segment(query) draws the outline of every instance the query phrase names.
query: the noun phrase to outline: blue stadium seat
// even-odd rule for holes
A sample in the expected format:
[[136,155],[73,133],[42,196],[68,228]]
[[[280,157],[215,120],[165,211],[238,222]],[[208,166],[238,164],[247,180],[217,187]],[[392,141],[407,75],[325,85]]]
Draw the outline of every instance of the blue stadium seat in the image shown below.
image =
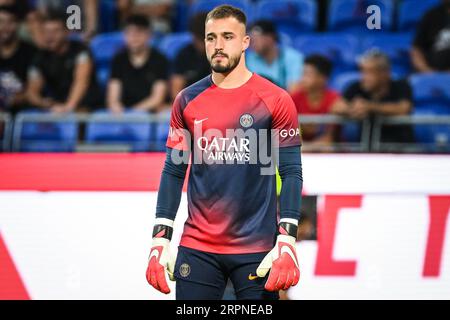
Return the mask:
[[294,45],[296,49],[303,53],[306,56],[313,54],[320,54],[329,58],[333,63],[333,73],[337,74],[344,71],[355,69],[356,65],[356,57],[358,49],[358,40],[353,36],[348,34],[338,33],[317,33],[319,34],[307,35],[302,35],[296,38]]
[[354,82],[359,80],[361,76],[360,72],[358,71],[349,71],[351,72],[346,72],[338,75],[331,80],[330,82],[330,86],[334,89],[341,93],[344,92],[347,87]]
[[[413,114],[418,115],[450,115],[450,74],[442,73],[436,73],[434,74],[430,74],[414,75],[410,77],[410,82],[413,89],[414,97],[414,110]],[[447,141],[447,144],[450,143],[450,125],[415,125],[414,129],[417,142],[426,143],[439,143],[443,141]],[[427,151],[436,151],[439,146],[434,146],[433,148]],[[446,146],[450,149],[449,145]]]
[[366,23],[369,15],[366,11],[370,5],[376,5],[380,7],[381,15],[381,31],[392,31],[394,10],[393,1],[389,0],[330,0],[328,14],[328,30],[332,31],[373,32],[376,30],[368,30]]
[[117,29],[118,25],[117,12],[116,1],[112,0],[101,0],[99,4],[99,32],[102,33],[108,32],[112,32]]
[[113,32],[111,33],[99,34],[92,39],[90,46],[97,67],[105,66],[109,66],[110,61],[117,52],[119,50],[125,45],[124,37],[122,32]]
[[165,36],[160,40],[156,46],[169,60],[174,60],[179,51],[187,45],[192,42],[192,35],[188,32],[181,32],[179,33],[175,33],[169,34]]
[[[86,142],[90,143],[111,144],[126,144],[130,146],[132,151],[149,151],[151,143],[153,139],[151,133],[151,125],[148,123],[132,123],[96,122],[91,122],[87,124],[86,131]],[[134,118],[143,112],[132,111],[128,111],[121,116],[125,118],[129,116]],[[96,116],[102,117],[110,112],[102,109],[93,114],[94,120]]]
[[[31,152],[69,152],[74,151],[77,143],[78,133],[78,126],[77,122],[69,117],[69,119],[62,122],[54,123],[46,122],[23,122],[23,126],[20,135],[20,151]],[[19,112],[18,117],[22,114],[41,114],[46,113],[43,111],[35,110]]]
[[276,1],[270,0],[261,0],[256,4],[255,20],[262,19],[267,19],[273,21],[277,26],[278,31],[285,33],[293,37],[297,36],[300,33],[307,32],[311,32],[315,30],[317,23],[317,5],[315,1],[307,0],[280,0]]
[[450,74],[446,73],[432,73],[428,74],[415,74],[410,77],[410,82],[413,90],[414,96],[414,101],[417,106],[422,107],[426,107],[427,104],[438,105],[447,105],[450,114]]
[[195,15],[196,13],[203,12],[207,12],[211,10],[218,5],[227,4],[237,7],[244,11],[247,17],[248,22],[251,22],[253,19],[253,12],[254,10],[252,2],[249,0],[196,0],[191,6],[189,10],[189,16]]
[[411,65],[409,53],[412,41],[412,37],[410,33],[386,34],[377,34],[373,36],[366,34],[361,43],[361,51],[362,53],[369,49],[376,48],[388,55],[391,61],[392,68],[393,72],[399,75],[405,76],[409,74],[411,70]]
[[439,0],[407,0],[400,3],[398,11],[398,25],[397,27],[398,31],[407,32],[414,31],[418,23],[426,12],[433,7],[438,5],[442,2]]

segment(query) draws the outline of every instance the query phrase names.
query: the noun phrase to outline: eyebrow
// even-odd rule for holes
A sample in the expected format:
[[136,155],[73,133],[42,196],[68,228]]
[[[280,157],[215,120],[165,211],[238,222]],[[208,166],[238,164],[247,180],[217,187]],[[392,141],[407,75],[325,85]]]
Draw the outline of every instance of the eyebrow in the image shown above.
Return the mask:
[[[232,32],[222,32],[221,34],[224,36],[230,35],[234,35],[234,33]],[[216,33],[211,32],[207,34],[206,37],[211,36],[217,36]]]

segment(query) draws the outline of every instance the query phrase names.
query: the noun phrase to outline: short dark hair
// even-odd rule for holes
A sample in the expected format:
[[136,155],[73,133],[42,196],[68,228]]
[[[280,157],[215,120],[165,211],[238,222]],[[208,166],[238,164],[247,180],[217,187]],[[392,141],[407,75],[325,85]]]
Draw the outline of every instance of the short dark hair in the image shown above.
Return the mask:
[[64,12],[59,10],[50,10],[44,17],[43,22],[58,22],[64,25],[65,27],[67,17],[66,16]]
[[126,19],[125,23],[125,27],[130,26],[136,26],[141,28],[150,29],[151,29],[151,25],[150,20],[146,15],[138,14],[132,14]]
[[19,20],[19,15],[15,6],[9,5],[4,5],[0,6],[0,12],[9,14],[13,16],[15,20]]
[[205,22],[206,22],[212,19],[222,19],[226,18],[233,17],[238,21],[246,26],[247,20],[245,13],[240,9],[236,7],[229,5],[224,4],[226,5],[221,5],[216,7],[210,11],[207,15]]
[[191,18],[189,22],[189,30],[194,36],[195,37],[199,39],[203,39],[205,35],[205,23],[208,12],[200,12],[191,17]]
[[321,55],[310,55],[305,59],[304,63],[305,65],[307,64],[312,66],[321,74],[327,77],[331,76],[332,68],[333,68],[332,63],[329,59]]

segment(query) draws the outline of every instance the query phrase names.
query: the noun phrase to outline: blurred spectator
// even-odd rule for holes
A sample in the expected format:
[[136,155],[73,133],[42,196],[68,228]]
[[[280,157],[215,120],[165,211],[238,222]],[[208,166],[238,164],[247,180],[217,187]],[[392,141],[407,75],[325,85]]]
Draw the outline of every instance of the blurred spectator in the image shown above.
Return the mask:
[[[368,118],[372,122],[376,115],[392,116],[409,114],[412,108],[412,90],[410,86],[406,81],[400,80],[392,80],[391,75],[390,62],[388,56],[377,50],[370,50],[364,54],[360,61],[359,65],[362,75],[361,80],[352,84],[344,91],[343,96],[347,103],[334,108],[334,112],[343,114],[353,118],[360,119]],[[413,135],[411,126],[384,126],[381,133],[381,142],[402,142],[404,143],[413,142]]]
[[128,108],[149,111],[159,111],[163,107],[167,93],[168,87],[168,60],[156,49],[149,46],[148,44],[152,34],[150,23],[146,16],[142,15],[131,15],[127,20],[125,28],[125,34],[126,48],[118,53],[114,58],[112,64],[111,78],[108,84],[107,95],[107,101],[108,107],[112,112],[119,113]]
[[117,0],[117,6],[119,11],[119,15],[123,25],[126,21],[126,20],[130,14],[141,14],[145,15],[151,19],[152,23],[152,28],[155,32],[166,33],[171,32],[171,17],[172,9],[174,4],[174,0]]
[[[82,37],[85,41],[89,41],[95,34],[97,29],[98,19],[99,14],[98,9],[99,0],[36,0],[35,3],[34,11],[29,14],[28,20],[35,25],[39,22],[41,16],[45,16],[55,12],[57,12],[68,17],[67,8],[72,5],[80,7],[82,13],[81,24]],[[34,29],[28,28],[32,34]]]
[[18,30],[20,21],[18,13],[14,7],[0,6],[0,110],[16,113],[25,104],[26,98],[25,92],[27,79],[27,71],[32,61],[35,50],[33,46],[19,39]]
[[205,21],[207,13],[199,13],[191,18],[189,28],[193,38],[193,42],[182,49],[180,51],[174,61],[174,73],[171,79],[171,95],[173,99],[182,89],[202,79],[210,73],[210,65],[206,57],[205,50],[205,44],[204,40],[205,36]]
[[246,60],[248,68],[252,71],[268,79],[279,86],[286,89],[290,92],[295,91],[298,87],[300,78],[303,71],[303,55],[296,50],[287,46],[280,46],[279,39],[275,25],[270,20],[259,20],[250,28],[251,42],[251,51],[247,52]]
[[77,41],[73,41],[69,39],[69,33],[66,27],[65,16],[57,13],[46,16],[43,26],[43,32],[45,49],[39,51],[36,56],[28,75],[29,84],[28,91],[28,96],[30,104],[35,107],[39,107],[54,112],[70,112],[76,110],[85,110],[89,108],[98,106],[100,100],[99,91],[92,59],[89,49],[84,45]]
[[413,64],[416,70],[420,72],[445,71],[450,71],[450,0],[442,0],[442,4],[432,9],[425,14],[418,27],[414,40],[411,55]]
[[[330,114],[337,104],[344,103],[338,93],[328,87],[328,82],[332,69],[332,63],[325,57],[318,55],[313,55],[305,58],[303,75],[301,81],[301,88],[292,94],[293,100],[297,108],[298,113],[302,115],[319,114]],[[328,144],[333,142],[334,138],[334,126],[329,125],[323,126],[311,124],[302,124],[302,136],[303,140],[316,144]]]

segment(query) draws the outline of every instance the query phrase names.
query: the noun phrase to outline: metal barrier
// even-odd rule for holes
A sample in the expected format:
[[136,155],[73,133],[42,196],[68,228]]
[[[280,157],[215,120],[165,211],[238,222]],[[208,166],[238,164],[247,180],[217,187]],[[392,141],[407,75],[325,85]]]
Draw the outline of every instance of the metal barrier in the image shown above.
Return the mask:
[[3,151],[9,151],[13,124],[11,115],[8,113],[4,113],[0,112],[0,129],[2,129],[3,127],[1,138],[2,136],[1,142],[1,146],[0,150]]
[[407,116],[392,116],[388,117],[384,116],[380,116],[376,117],[373,126],[373,133],[371,139],[371,143],[372,147],[371,151],[378,152],[429,152],[430,145],[435,146],[435,151],[450,152],[450,141],[444,141],[441,147],[435,143],[428,144],[420,143],[407,143],[381,142],[381,135],[383,126],[408,125],[448,125],[450,130],[450,116],[444,115],[415,115]]
[[299,124],[319,124],[342,125],[353,123],[357,123],[361,125],[361,136],[360,141],[355,143],[349,142],[335,142],[330,145],[315,145],[313,151],[307,142],[304,142],[302,149],[304,151],[341,152],[345,151],[348,152],[369,152],[370,132],[371,130],[370,125],[370,121],[366,119],[361,121],[336,115],[299,115]]
[[[350,123],[359,123],[361,126],[361,138],[359,142],[336,142],[330,145],[314,145],[313,151],[334,152],[367,152],[371,151],[380,152],[388,151],[401,152],[423,152],[427,150],[423,145],[415,143],[389,143],[381,142],[381,137],[382,127],[386,125],[425,124],[434,125],[450,125],[450,116],[417,115],[411,116],[395,116],[385,117],[379,116],[371,123],[368,119],[361,121],[347,118],[335,115],[299,115],[299,122],[302,124],[315,124],[344,125]],[[0,120],[5,123],[4,135],[2,141],[3,150],[9,150],[9,143],[12,139],[11,151],[20,151],[21,136],[24,123],[29,122],[47,122],[54,123],[71,121],[79,124],[102,123],[168,123],[170,119],[170,113],[166,112],[158,114],[124,114],[126,116],[110,114],[69,114],[69,115],[29,113],[20,113],[16,116],[13,127],[10,114],[0,113]],[[100,144],[92,145],[82,142],[77,145],[77,150],[86,151],[126,151],[126,146],[120,145],[121,144],[104,146]],[[305,142],[302,149],[307,152],[311,150],[311,145]]]

